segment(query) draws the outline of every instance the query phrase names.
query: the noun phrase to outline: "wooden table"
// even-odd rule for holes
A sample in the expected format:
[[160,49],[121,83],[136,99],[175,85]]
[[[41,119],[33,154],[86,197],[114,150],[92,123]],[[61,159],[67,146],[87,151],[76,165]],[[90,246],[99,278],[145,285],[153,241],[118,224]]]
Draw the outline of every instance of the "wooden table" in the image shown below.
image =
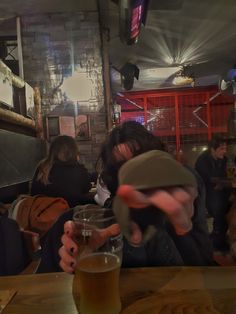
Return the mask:
[[[121,272],[121,295],[123,308],[122,313],[127,314],[153,314],[161,313],[166,314],[171,313],[195,313],[200,314],[209,313],[220,313],[231,314],[236,313],[236,267],[157,267],[155,268],[145,268],[123,269]],[[14,289],[18,292],[7,306],[3,312],[5,314],[72,314],[77,313],[74,303],[71,291],[73,276],[63,273],[53,273],[49,274],[9,276],[10,277],[0,277],[0,290],[9,289]],[[204,310],[204,302],[212,303],[217,311],[211,311],[208,304],[208,310]],[[172,307],[176,308],[175,312],[170,311]],[[186,309],[181,312],[181,307]],[[190,311],[186,311],[188,307]]]

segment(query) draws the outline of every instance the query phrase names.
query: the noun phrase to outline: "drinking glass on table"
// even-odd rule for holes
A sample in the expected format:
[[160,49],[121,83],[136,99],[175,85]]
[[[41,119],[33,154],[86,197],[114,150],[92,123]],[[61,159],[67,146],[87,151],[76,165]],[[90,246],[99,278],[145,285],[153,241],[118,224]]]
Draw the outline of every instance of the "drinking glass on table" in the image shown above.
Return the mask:
[[77,242],[79,248],[78,256],[73,285],[73,295],[78,310],[80,314],[118,314],[121,310],[121,304],[119,292],[119,276],[122,257],[122,252],[123,244],[121,235],[113,213],[111,209],[100,208],[95,205],[94,208],[89,207],[75,213],[73,219],[76,225],[77,232],[75,241]]

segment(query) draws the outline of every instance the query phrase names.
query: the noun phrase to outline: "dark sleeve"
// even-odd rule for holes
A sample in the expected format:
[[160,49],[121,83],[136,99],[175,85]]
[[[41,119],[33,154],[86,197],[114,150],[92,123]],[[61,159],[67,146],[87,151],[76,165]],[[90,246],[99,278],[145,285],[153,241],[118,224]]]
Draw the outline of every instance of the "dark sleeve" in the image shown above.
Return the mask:
[[148,263],[146,266],[183,266],[184,264],[183,260],[180,253],[176,247],[176,246],[174,242],[170,236],[167,231],[162,228],[159,228],[154,236],[145,245],[146,250]]
[[32,196],[41,194],[45,194],[45,185],[41,183],[41,182],[37,180],[38,173],[38,169],[36,169],[35,173],[32,180],[31,187],[31,194]]
[[28,265],[30,261],[30,257],[23,237],[20,231],[20,229],[16,221],[5,216],[3,217],[0,216],[0,240],[1,238],[0,245],[0,276],[5,275],[16,275],[20,273]]
[[211,183],[212,174],[211,173],[211,166],[206,157],[207,156],[200,156],[196,162],[195,167],[195,168],[197,172],[201,177],[203,181],[207,184]]
[[59,218],[48,232],[44,239],[42,244],[42,248],[41,261],[37,271],[37,273],[55,272],[59,272],[62,271],[62,270],[59,265],[60,258],[58,252],[59,248],[62,246],[61,239],[62,236],[64,232],[64,223],[67,221],[72,219],[73,215],[73,209],[72,209],[67,212],[61,215]]
[[[74,192],[75,197],[73,201],[72,199],[71,206],[75,206],[78,204],[96,203],[94,200],[94,195],[89,193],[90,188],[91,190],[91,185],[90,176],[87,169],[82,165],[80,165],[79,168],[78,179],[77,177],[78,184],[72,187],[72,189]],[[79,190],[78,188],[79,186]]]
[[88,193],[91,187],[90,176],[87,169],[82,165],[81,166],[81,176],[83,184],[82,185],[82,192],[84,193]]
[[194,172],[198,183],[198,196],[194,202],[194,215],[192,219],[193,228],[190,232],[183,236],[177,236],[173,229],[171,225],[170,229],[170,233],[184,261],[184,264],[189,266],[194,265],[198,266],[211,265],[213,264],[213,250],[209,235],[206,218],[205,199],[205,187],[203,182],[201,178],[198,174]]

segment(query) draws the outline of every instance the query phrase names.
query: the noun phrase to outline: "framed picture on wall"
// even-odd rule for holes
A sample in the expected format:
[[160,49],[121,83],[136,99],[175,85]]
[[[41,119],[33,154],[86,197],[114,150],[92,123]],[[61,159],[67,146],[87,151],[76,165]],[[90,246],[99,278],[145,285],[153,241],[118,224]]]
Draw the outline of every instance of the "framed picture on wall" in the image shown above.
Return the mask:
[[75,121],[74,117],[70,116],[58,116],[50,115],[46,117],[47,136],[48,140],[51,140],[56,137],[60,135],[65,135],[72,136],[74,139],[75,135]]
[[90,119],[89,115],[83,114],[79,115],[78,114],[75,118],[75,131],[76,135],[75,136],[77,140],[89,140],[91,136],[90,129]]
[[89,115],[84,114],[86,115],[68,116],[49,115],[46,117],[47,137],[49,140],[59,135],[68,135],[79,140],[88,140],[91,138],[90,127],[90,119]]
[[12,72],[0,59],[0,103],[2,103],[10,107],[13,107],[13,95],[12,76]]

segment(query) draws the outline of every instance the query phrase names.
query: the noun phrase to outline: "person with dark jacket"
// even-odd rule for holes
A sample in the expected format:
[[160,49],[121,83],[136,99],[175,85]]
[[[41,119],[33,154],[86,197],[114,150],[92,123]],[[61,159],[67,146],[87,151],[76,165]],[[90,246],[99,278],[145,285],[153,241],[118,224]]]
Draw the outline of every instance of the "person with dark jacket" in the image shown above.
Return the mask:
[[[171,223],[166,222],[166,228],[162,228],[162,232],[158,232],[147,242],[138,245],[137,236],[135,246],[125,239],[123,257],[123,267],[151,266],[198,265],[212,265],[212,251],[207,229],[205,213],[204,186],[198,176],[198,195],[194,202],[194,212],[191,219],[192,229],[184,235],[177,235]],[[111,192],[111,204],[118,187],[118,171],[122,164],[133,157],[146,152],[157,149],[163,150],[163,145],[160,140],[150,133],[141,125],[135,122],[129,121],[114,129],[110,134],[102,149],[101,158],[103,165],[102,179]],[[39,272],[59,271],[62,269],[68,272],[73,272],[75,266],[78,249],[77,245],[73,241],[73,224],[72,219],[74,210],[73,209],[62,215],[50,231],[44,247]],[[187,189],[177,187],[176,189],[164,190],[160,189],[160,195],[157,200],[162,202],[162,209],[164,212],[169,210],[170,204],[166,201],[166,197],[171,203],[171,210],[180,208],[187,212],[191,211],[194,194],[190,193]],[[63,247],[60,239],[62,237]],[[135,233],[133,238],[135,241]]]
[[43,160],[40,163],[37,168],[32,181],[31,191],[31,195],[43,195],[51,197],[62,197],[67,201],[70,207],[73,207],[79,204],[83,204],[87,203],[87,194],[91,188],[89,175],[87,170],[83,165],[78,162],[78,149],[76,141],[70,136],[63,135],[55,138],[51,143],[48,156]]
[[226,152],[227,148],[226,141],[222,138],[218,137],[214,137],[209,144],[209,149],[203,152],[198,158],[196,162],[195,167],[196,171],[198,172],[205,184],[206,190],[206,208],[208,212],[213,218],[213,230],[211,235],[213,243],[214,250],[224,251],[228,249],[228,246],[226,238],[226,234],[228,227],[226,219],[226,215],[228,211],[229,207],[229,198],[231,185],[227,179],[227,163]]

